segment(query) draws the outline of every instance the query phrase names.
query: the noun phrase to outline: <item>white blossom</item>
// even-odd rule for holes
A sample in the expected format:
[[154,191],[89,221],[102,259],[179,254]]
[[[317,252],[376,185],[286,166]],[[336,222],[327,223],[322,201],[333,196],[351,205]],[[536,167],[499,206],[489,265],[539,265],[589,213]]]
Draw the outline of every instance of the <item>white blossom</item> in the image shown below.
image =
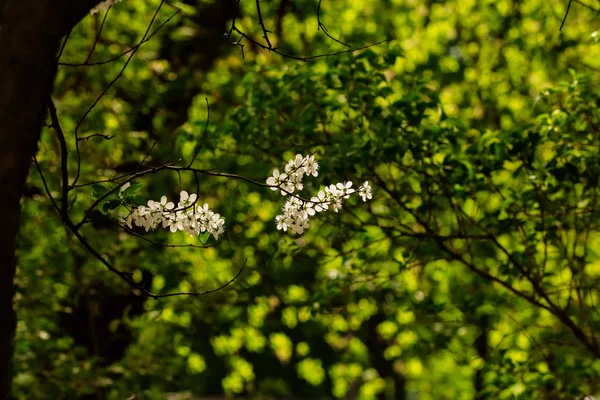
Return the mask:
[[146,206],[143,205],[133,209],[127,216],[123,215],[122,218],[126,226],[132,230],[133,226],[142,227],[147,231],[156,229],[160,224],[164,228],[168,228],[171,232],[184,231],[193,236],[197,236],[204,232],[211,233],[216,240],[224,233],[224,218],[218,214],[213,212],[206,203],[201,206],[196,204],[197,196],[195,193],[189,194],[185,191],[181,191],[177,209],[175,209],[175,204],[169,201],[166,196],[162,196],[160,202],[149,200]]
[[316,203],[314,207],[315,211],[320,212],[321,212],[328,209],[329,201],[327,201],[327,197],[324,191],[320,190],[317,195],[317,196],[311,198],[311,202]]
[[280,230],[287,231],[288,226],[285,221],[285,216],[283,215],[277,215],[276,217],[277,229]]
[[315,159],[314,155],[309,155],[311,156],[306,157],[305,166],[304,166],[306,173],[306,175],[311,175],[315,177],[319,176],[318,175],[318,172],[319,166],[316,160]]
[[[288,175],[285,173],[280,173],[278,169],[274,169],[273,172],[273,176],[268,178],[266,182],[267,182],[268,185],[275,186],[281,186],[282,184],[286,183],[288,179]],[[278,190],[277,187],[271,187],[271,190],[275,191]],[[282,191],[282,194],[285,195],[285,192]]]
[[295,158],[295,159],[290,160],[288,163],[285,167],[285,171],[290,175],[295,174],[297,173],[302,174],[305,172],[303,166],[305,162],[305,158],[301,155],[297,154]]
[[[273,175],[267,179],[267,183],[275,192],[279,187],[283,196],[290,195],[282,208],[282,213],[276,216],[276,229],[285,231],[289,228],[292,233],[301,234],[309,228],[311,217],[330,208],[337,212],[341,209],[344,200],[348,198],[358,190],[353,189],[353,183],[349,181],[332,184],[318,191],[317,195],[312,197],[310,201],[302,199],[300,196],[294,195],[294,191],[301,191],[304,187],[303,179],[305,175],[318,176],[319,165],[315,159],[314,155],[304,156],[297,154],[294,158],[288,161],[284,168],[285,173],[280,173],[278,169],[273,169]],[[364,201],[372,198],[372,189],[367,181],[358,191]]]
[[350,194],[354,193],[354,189],[351,189],[352,185],[352,181],[347,181],[349,182],[338,183],[337,182],[336,187],[341,194],[342,192],[344,199],[348,199]]
[[180,200],[178,204],[178,208],[186,208],[194,204],[197,199],[197,195],[193,194],[189,195],[186,191],[181,191],[180,194]]
[[365,181],[363,185],[359,189],[359,194],[364,202],[368,201],[366,200],[368,199],[372,199],[372,187],[371,187],[369,182]]
[[120,1],[121,0],[106,0],[99,3],[93,8],[90,10],[90,14],[92,15],[96,13],[102,12],[107,10],[113,5]]
[[[337,213],[341,208],[344,200],[356,192],[351,181],[347,181],[329,185],[308,200],[304,200],[299,196],[294,194],[295,191],[301,191],[304,187],[303,176],[318,176],[319,165],[315,159],[314,155],[304,156],[297,154],[294,158],[288,161],[284,167],[285,173],[280,173],[278,169],[274,169],[272,176],[267,179],[267,183],[275,192],[279,187],[283,196],[289,196],[283,206],[281,214],[276,216],[276,229],[285,231],[289,228],[292,233],[301,234],[309,228],[310,218],[317,213],[332,209]],[[372,189],[367,181],[358,191],[364,201],[372,198]]]

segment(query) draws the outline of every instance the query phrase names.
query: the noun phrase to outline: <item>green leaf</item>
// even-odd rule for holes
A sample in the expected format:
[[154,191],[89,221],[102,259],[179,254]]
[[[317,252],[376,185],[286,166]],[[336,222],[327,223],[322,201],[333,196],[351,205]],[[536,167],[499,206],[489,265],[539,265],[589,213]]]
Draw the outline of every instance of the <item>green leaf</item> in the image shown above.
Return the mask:
[[107,214],[109,210],[108,205],[110,201],[109,199],[104,199],[98,204],[98,208],[101,213],[105,215]]
[[145,204],[144,200],[141,196],[135,195],[133,196],[127,197],[126,200],[130,203],[136,206],[140,206]]
[[208,232],[203,232],[199,237],[202,244],[206,244],[210,236],[210,233]]
[[106,193],[108,192],[108,190],[104,185],[98,184],[93,184],[92,187],[92,197],[95,199],[97,199],[101,197]]
[[143,184],[132,184],[125,190],[124,190],[122,194],[123,198],[127,199],[132,196],[136,194],[143,188]]
[[107,206],[109,210],[113,210],[117,208],[121,205],[121,201],[117,199],[115,199],[109,201]]
[[102,214],[107,215],[108,211],[113,210],[117,208],[121,205],[121,200],[116,198],[112,196],[109,196],[101,201],[98,206],[98,208]]

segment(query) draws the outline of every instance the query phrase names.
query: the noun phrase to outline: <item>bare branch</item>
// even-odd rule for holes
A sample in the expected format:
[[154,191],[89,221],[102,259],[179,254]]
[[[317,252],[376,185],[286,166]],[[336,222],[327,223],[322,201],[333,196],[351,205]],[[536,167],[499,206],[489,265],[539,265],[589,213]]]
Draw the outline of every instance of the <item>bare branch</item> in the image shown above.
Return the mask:
[[173,244],[165,243],[146,238],[146,237],[137,233],[132,230],[121,224],[116,224],[126,232],[131,235],[143,240],[149,243],[169,248],[186,248],[184,247],[193,248],[208,248],[215,247],[219,244],[204,245],[184,244]]
[[273,32],[267,30],[264,23],[261,11],[260,4],[260,0],[256,0],[256,8],[258,16],[258,22],[263,32],[263,37],[265,40],[267,44],[267,49],[272,51],[273,47],[268,37],[268,33],[272,33]]
[[320,17],[321,4],[322,0],[319,0],[317,8],[317,19],[318,25],[317,30],[322,30],[327,37],[336,42],[349,48],[352,48],[349,44],[345,43],[340,40],[335,38],[329,34],[328,30],[325,25],[321,22]]
[[236,275],[224,284],[214,289],[201,292],[180,292],[158,295],[149,295],[155,299],[160,298],[178,296],[195,296],[195,297],[207,295],[221,290],[233,283],[241,274],[245,268],[248,259],[245,259],[244,263]]
[[112,8],[112,4],[107,10],[102,20],[101,24],[95,37],[94,41],[86,59],[84,63],[84,65],[88,63],[95,49],[102,32],[106,19],[109,13]]
[[[465,260],[463,256],[451,248],[443,241],[439,239],[434,239],[439,247],[448,254],[453,259],[468,267],[472,271],[489,281],[496,282],[516,295],[526,300],[532,304],[548,311],[562,322],[584,346],[587,349],[596,357],[600,357],[600,349],[596,341],[587,336],[583,330],[574,322],[568,314],[554,303],[549,297],[548,293],[541,287],[539,282],[530,275],[528,269],[517,261],[508,250],[499,242],[497,238],[471,219],[471,221],[477,224],[485,233],[490,235],[489,239],[501,252],[505,254],[513,265],[518,268],[523,275],[531,284],[535,294],[528,294],[517,289],[509,283],[478,268],[471,262]],[[422,225],[428,233],[433,233],[431,227],[401,201],[396,194],[387,187],[384,180],[373,170],[374,175],[382,182],[381,186],[396,203],[407,212],[416,219],[418,223]],[[539,301],[533,296],[537,295],[547,303],[547,305]]]
[[236,275],[226,283],[216,288],[202,292],[179,292],[163,294],[155,294],[137,284],[133,279],[133,274],[121,271],[116,268],[92,246],[89,242],[69,220],[66,221],[67,226],[71,231],[88,251],[103,264],[106,266],[109,271],[114,273],[130,285],[134,289],[139,290],[145,296],[155,299],[178,296],[192,296],[197,297],[213,293],[223,289],[231,284],[240,276],[246,265],[247,258],[244,263]]
[[36,157],[34,156],[33,160],[41,179],[46,192],[52,204],[56,210],[60,217],[61,213],[61,210],[55,200],[50,191],[45,178]]
[[115,137],[114,136],[103,134],[98,133],[94,134],[91,134],[91,135],[79,138],[76,140],[82,141],[86,141],[90,139],[95,137],[99,137],[104,139],[106,140],[110,140]]
[[153,150],[158,142],[159,141],[155,141],[152,145],[148,152],[146,154],[136,168],[133,173],[137,172],[143,165],[144,163],[148,158],[151,154]]
[[[236,24],[240,1],[238,0],[235,6],[231,25],[228,33],[224,35],[227,40],[230,44],[241,47],[242,58],[244,58],[244,45],[240,42],[245,39],[261,48],[282,56],[282,57],[304,62],[320,58],[334,56],[354,51],[363,50],[387,42],[394,40],[394,38],[390,38],[366,45],[358,48],[354,48],[338,39],[335,38],[330,35],[325,25],[321,23],[320,18],[321,0],[319,0],[317,11],[318,29],[322,29],[326,36],[338,43],[348,47],[348,49],[336,52],[329,53],[310,56],[298,56],[285,53],[272,46],[268,34],[272,31],[268,31],[265,26],[260,6],[260,1],[256,0],[256,8],[260,25],[263,32],[263,37],[266,41],[266,45],[249,36],[238,28]],[[240,35],[240,39],[236,41],[231,38],[234,32]]]
[[179,8],[178,10],[157,27],[155,30],[144,39],[134,46],[115,56],[109,59],[103,61],[87,63],[56,63],[60,66],[77,67],[86,67],[91,66],[102,65],[110,63],[117,60],[122,57],[132,52],[136,51],[142,45],[147,42],[167,24],[176,16],[183,12]]
[[570,8],[572,1],[573,0],[569,0],[565,14],[559,29],[559,31],[562,31],[562,29],[566,21]]
[[593,7],[585,3],[580,0],[573,0],[577,3],[594,12],[599,12],[600,10]]
[[63,53],[69,38],[72,31],[72,29],[68,31],[64,38],[60,49],[56,58],[57,64],[61,57]]
[[[297,56],[281,52],[275,48],[269,48],[266,46],[247,35],[236,27],[234,27],[234,31],[241,35],[245,39],[258,46],[264,49],[275,53],[285,58],[293,59],[299,61],[305,62],[319,58],[330,57],[352,52],[362,50],[395,40],[394,38],[386,39],[357,48],[351,48],[335,52],[302,57],[303,56]],[[238,46],[240,41],[236,42],[229,42]]]

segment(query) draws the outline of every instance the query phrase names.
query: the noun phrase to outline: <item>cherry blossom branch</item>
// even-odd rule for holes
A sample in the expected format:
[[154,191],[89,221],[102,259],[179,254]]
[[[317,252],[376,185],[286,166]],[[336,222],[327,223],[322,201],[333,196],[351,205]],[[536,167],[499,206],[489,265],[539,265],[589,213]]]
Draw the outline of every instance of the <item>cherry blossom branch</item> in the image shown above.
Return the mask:
[[247,259],[244,262],[242,266],[234,277],[224,284],[216,288],[202,292],[178,292],[162,294],[156,294],[141,286],[133,280],[133,273],[128,273],[121,271],[116,268],[98,252],[72,223],[70,219],[65,222],[67,226],[85,248],[106,267],[110,271],[116,274],[133,288],[140,291],[145,296],[155,299],[178,296],[192,296],[197,297],[207,295],[221,290],[233,283],[241,274],[245,267]]
[[92,204],[84,213],[82,220],[76,226],[80,227],[85,223],[92,212],[105,200],[110,196],[116,194],[123,185],[131,182],[136,179],[146,175],[156,173],[162,171],[190,172],[219,177],[230,178],[247,182],[259,187],[270,188],[276,190],[280,190],[291,196],[296,198],[301,201],[306,202],[312,201],[297,195],[285,188],[278,185],[272,185],[257,181],[253,179],[244,176],[231,173],[219,172],[212,170],[199,169],[185,166],[178,166],[171,164],[162,164],[148,169],[126,175],[124,180],[118,183],[116,178],[97,182],[110,182],[116,183],[118,185],[110,189],[101,196],[96,199]]
[[[114,183],[113,187],[94,188],[94,202],[84,211],[82,219],[75,224],[69,216],[68,194],[71,190],[92,184],[77,184],[81,174],[81,155],[79,142],[99,137],[109,140],[111,136],[100,134],[93,134],[79,138],[79,130],[83,122],[104,96],[123,74],[138,49],[172,19],[182,11],[165,0],[161,1],[140,41],[137,45],[109,60],[90,63],[114,0],[104,0],[93,9],[92,13],[102,10],[106,10],[89,52],[83,64],[58,63],[65,66],[88,66],[106,64],[128,54],[128,58],[118,73],[80,118],[74,129],[76,158],[77,162],[73,182],[69,184],[68,161],[68,148],[65,136],[60,125],[55,105],[50,98],[48,106],[53,128],[57,134],[60,146],[61,160],[61,200],[60,207],[51,194],[39,163],[34,160],[47,193],[65,225],[87,250],[111,271],[145,295],[154,298],[182,295],[192,295],[197,296],[212,293],[230,284],[241,274],[246,262],[233,278],[219,288],[202,292],[185,292],[160,295],[152,293],[135,283],[131,273],[121,271],[113,266],[108,259],[92,246],[81,230],[93,211],[99,207],[104,213],[122,205],[131,212],[124,222],[131,228],[133,223],[148,230],[156,228],[160,223],[174,232],[184,230],[197,235],[203,232],[213,234],[216,240],[223,231],[224,219],[209,209],[207,204],[199,207],[197,195],[182,191],[177,207],[163,196],[160,202],[149,200],[147,205],[131,209],[131,204],[137,204],[138,200],[132,196],[141,186],[131,184],[134,179],[161,171],[191,172],[195,177],[197,192],[199,188],[198,174],[201,174],[245,181],[259,187],[267,187],[289,196],[286,205],[287,224],[308,222],[307,215],[327,209],[330,204],[336,212],[341,206],[341,200],[358,191],[351,188],[352,182],[347,182],[331,185],[309,200],[292,192],[302,189],[299,176],[305,173],[317,176],[313,155],[291,161],[293,165],[293,172],[288,179],[281,178],[278,182],[261,182],[239,175],[192,167],[203,146],[210,119],[210,106],[207,99],[207,118],[200,142],[188,166],[181,166],[177,163],[166,163],[139,171],[154,148],[155,143],[134,171],[115,178],[99,181]],[[355,49],[330,36],[320,19],[321,0],[318,5],[318,26],[331,39],[347,47],[344,51],[305,57],[298,57],[280,52],[271,43],[260,6],[260,0],[256,0],[258,19],[266,45],[258,42],[237,28],[236,23],[240,0],[236,2],[232,24],[227,39],[235,32],[256,45],[285,57],[305,61],[322,57],[332,56],[356,50],[361,50],[390,40],[385,40]],[[165,3],[178,10],[150,34],[158,14]],[[170,245],[151,240],[121,225],[129,233],[151,243],[171,247],[208,247],[192,245]],[[371,198],[369,182],[365,182],[359,191],[364,200]],[[297,226],[291,231],[301,234],[308,225],[301,229]],[[66,45],[66,38],[62,45],[61,54]]]
[[[49,104],[49,109],[53,127],[57,133],[59,139],[61,151],[62,188],[63,198],[59,207],[50,191],[40,166],[34,157],[34,162],[42,180],[46,192],[65,225],[72,234],[77,238],[84,248],[104,265],[111,272],[117,275],[134,289],[140,291],[143,295],[156,299],[165,297],[180,296],[193,296],[197,297],[213,293],[222,289],[234,282],[240,275],[245,267],[247,259],[238,272],[233,278],[224,284],[216,288],[202,292],[181,292],[161,294],[156,294],[151,292],[134,281],[132,273],[124,272],[116,268],[103,256],[94,248],[80,230],[81,225],[75,225],[69,216],[67,199],[69,190],[68,181],[67,159],[68,154],[65,137],[58,121],[57,112],[51,98]],[[175,247],[176,245],[165,245]]]
[[[37,159],[33,159],[42,180],[45,189],[53,205],[57,211],[68,230],[76,237],[86,250],[101,262],[111,272],[116,274],[133,288],[140,291],[146,296],[156,299],[163,297],[168,297],[181,295],[198,296],[209,294],[222,289],[232,283],[241,273],[245,266],[245,263],[239,271],[231,280],[217,288],[203,292],[187,292],[160,294],[153,293],[142,287],[133,280],[131,273],[124,272],[116,268],[92,246],[86,237],[82,234],[80,230],[82,223],[74,224],[69,215],[68,210],[68,192],[74,188],[69,187],[68,168],[68,150],[64,133],[62,129],[58,117],[57,110],[51,98],[48,102],[48,107],[51,120],[51,127],[56,131],[60,145],[61,155],[61,184],[62,196],[60,208],[57,204],[48,187],[47,183]],[[116,187],[115,189],[120,189],[129,184],[129,181]],[[86,215],[89,216],[89,212],[96,207],[87,210]],[[81,221],[86,222],[87,216]],[[197,186],[200,185],[196,177],[196,179]],[[223,221],[215,218],[216,222]],[[176,245],[169,245],[175,247],[180,247]]]

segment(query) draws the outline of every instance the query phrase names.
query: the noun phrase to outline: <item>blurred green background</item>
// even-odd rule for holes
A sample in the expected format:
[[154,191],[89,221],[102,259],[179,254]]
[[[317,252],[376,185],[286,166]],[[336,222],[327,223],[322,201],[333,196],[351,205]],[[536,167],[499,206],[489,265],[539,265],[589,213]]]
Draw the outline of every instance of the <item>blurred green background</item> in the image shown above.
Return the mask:
[[[20,238],[16,304],[18,315],[13,393],[16,399],[475,399],[588,399],[600,394],[599,305],[600,257],[600,216],[596,207],[600,172],[600,37],[597,1],[574,1],[563,30],[558,32],[568,2],[535,0],[459,1],[396,0],[322,1],[319,14],[330,35],[357,48],[387,38],[394,40],[368,49],[303,62],[285,58],[244,40],[244,51],[224,40],[237,2],[231,0],[162,3],[153,28],[183,10],[138,49],[123,74],[81,124],[78,135],[107,134],[80,142],[82,184],[134,171],[151,149],[148,166],[191,157],[201,138],[210,104],[210,124],[195,166],[243,175],[261,182],[296,154],[315,154],[321,164],[319,177],[305,181],[305,196],[314,196],[321,186],[337,182],[374,180],[374,200],[349,199],[339,213],[320,213],[301,237],[278,231],[274,220],[284,202],[278,193],[233,179],[201,176],[198,197],[227,219],[225,236],[208,248],[159,246],[129,234],[116,224],[117,212],[95,213],[83,230],[97,250],[154,292],[211,290],[232,278],[246,261],[246,268],[235,283],[212,295],[151,300],[139,296],[83,249],[65,229],[47,197],[35,168],[27,184]],[[86,17],[71,33],[62,54],[53,96],[70,148],[70,162],[76,163],[73,134],[77,122],[124,66],[128,56],[91,66],[72,66],[87,60],[101,23],[103,28],[89,62],[96,63],[111,59],[139,43],[160,1],[122,0],[106,12]],[[346,48],[317,30],[317,0],[269,0],[260,4],[271,42],[283,53],[305,56],[337,52]],[[197,191],[194,176],[165,171],[140,179],[144,199],[176,198],[180,190]],[[42,135],[38,159],[52,191],[59,193],[60,148],[49,128]],[[237,27],[262,42],[255,1],[240,1]],[[135,231],[144,237],[164,244],[202,244],[184,233]],[[76,220],[93,201],[90,186],[75,189],[70,213]]]

